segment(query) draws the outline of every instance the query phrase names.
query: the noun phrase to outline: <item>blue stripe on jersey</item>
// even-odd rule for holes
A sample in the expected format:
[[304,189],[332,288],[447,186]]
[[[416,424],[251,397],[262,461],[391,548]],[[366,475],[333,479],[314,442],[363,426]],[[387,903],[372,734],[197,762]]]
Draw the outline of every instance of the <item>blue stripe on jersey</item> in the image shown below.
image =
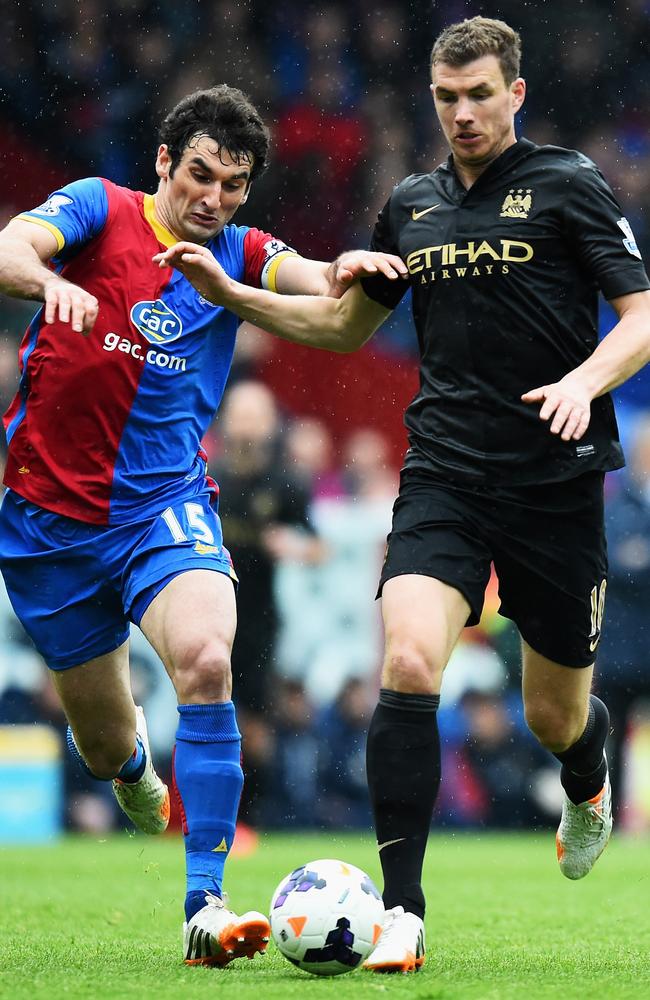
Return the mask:
[[[120,523],[134,511],[141,517],[160,509],[161,501],[170,502],[185,495],[192,495],[204,488],[205,465],[196,453],[220,403],[230,370],[239,320],[235,315],[206,301],[179,272],[174,271],[161,296],[162,304],[183,324],[180,336],[164,341],[149,336],[151,347],[146,351],[137,392],[121,438],[113,472],[109,523]],[[248,227],[229,226],[207,246],[230,276],[241,282],[245,272],[244,241]]]
[[9,445],[16,430],[24,418],[26,412],[28,393],[27,365],[31,354],[35,348],[40,330],[43,307],[41,307],[35,315],[27,330],[28,341],[22,356],[22,371],[19,383],[19,391],[22,397],[20,406],[13,419],[6,428],[6,440]]
[[108,214],[108,198],[105,187],[100,178],[94,177],[75,181],[53,192],[45,203],[27,212],[20,213],[19,218],[41,222],[47,222],[61,233],[65,241],[64,247],[53,259],[55,263],[63,263],[70,254],[78,252],[79,248],[98,234],[105,224]]
[[239,282],[243,282],[245,273],[245,259],[244,244],[245,238],[251,227],[231,225],[226,226],[218,236],[207,243],[208,248],[226,271],[230,277]]

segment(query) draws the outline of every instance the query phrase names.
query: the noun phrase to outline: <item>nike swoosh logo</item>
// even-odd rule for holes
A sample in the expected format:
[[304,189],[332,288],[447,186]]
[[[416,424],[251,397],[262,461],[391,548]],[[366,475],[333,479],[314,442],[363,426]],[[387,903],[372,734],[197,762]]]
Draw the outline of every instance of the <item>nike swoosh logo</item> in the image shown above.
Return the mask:
[[589,646],[590,652],[595,652],[600,640],[600,636],[599,635],[596,639],[591,642],[590,642]]
[[440,203],[436,204],[419,212],[414,209],[412,211],[412,217],[413,221],[416,221],[428,213],[440,207]]
[[404,837],[388,841],[378,845],[378,851],[380,851],[384,848],[404,841],[407,839]]

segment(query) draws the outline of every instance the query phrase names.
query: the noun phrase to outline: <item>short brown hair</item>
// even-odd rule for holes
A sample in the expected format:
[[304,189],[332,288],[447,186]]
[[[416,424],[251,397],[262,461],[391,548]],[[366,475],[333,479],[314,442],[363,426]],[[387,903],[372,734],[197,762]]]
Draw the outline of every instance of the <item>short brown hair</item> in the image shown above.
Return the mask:
[[431,55],[431,67],[441,62],[454,66],[461,66],[487,55],[495,55],[498,59],[505,82],[508,86],[519,76],[521,55],[521,39],[518,33],[503,21],[479,16],[449,25],[438,37],[434,43]]

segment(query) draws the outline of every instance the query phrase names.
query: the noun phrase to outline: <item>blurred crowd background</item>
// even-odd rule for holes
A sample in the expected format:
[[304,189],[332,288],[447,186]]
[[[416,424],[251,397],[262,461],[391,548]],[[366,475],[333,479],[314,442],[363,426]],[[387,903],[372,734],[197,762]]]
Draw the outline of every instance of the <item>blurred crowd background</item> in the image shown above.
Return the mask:
[[[541,3],[397,2],[288,0],[275,7],[257,0],[177,0],[173,5],[143,0],[53,0],[40,6],[0,0],[4,39],[0,76],[3,183],[0,192],[0,222],[45,200],[50,191],[79,176],[100,175],[141,190],[153,191],[157,124],[173,104],[191,90],[224,81],[248,92],[272,128],[274,157],[235,221],[268,230],[309,256],[328,260],[344,249],[366,245],[375,217],[396,182],[409,173],[429,170],[446,158],[428,89],[429,52],[435,35],[449,22],[479,13],[502,17],[522,32],[528,94],[519,129],[527,138],[581,149],[594,158],[617,193],[647,261],[650,257],[650,65],[650,8],[645,0],[587,0],[571,5]],[[241,579],[238,628],[233,665],[247,776],[241,815],[252,826],[360,827],[370,824],[364,769],[365,733],[376,695],[382,643],[380,615],[374,597],[405,441],[402,413],[417,384],[417,347],[407,298],[367,348],[353,356],[314,355],[248,327],[240,336],[229,394],[205,444],[221,489],[223,532]],[[440,716],[445,779],[435,821],[438,825],[520,827],[555,825],[560,802],[556,766],[527,733],[520,710],[518,641],[511,625],[497,615],[498,598],[493,580],[481,625],[467,632],[447,671]],[[629,468],[607,480],[611,575],[596,686],[612,710],[611,758],[621,824],[631,830],[650,829],[650,676],[648,669],[650,590],[650,373],[643,371],[615,393]],[[27,829],[29,762],[46,762],[34,794],[41,807],[54,775],[59,784],[51,806],[70,828],[100,832],[120,823],[109,789],[82,777],[58,751],[65,725],[46,671],[1,597],[0,604],[0,784]],[[138,631],[133,628],[133,678],[136,697],[146,708],[154,754],[166,773],[177,718],[173,697],[162,667]],[[0,300],[0,401],[5,409],[16,388],[16,347],[34,306],[4,298]],[[21,726],[35,723],[45,727],[37,746]],[[612,326],[613,312],[602,303],[602,334]]]

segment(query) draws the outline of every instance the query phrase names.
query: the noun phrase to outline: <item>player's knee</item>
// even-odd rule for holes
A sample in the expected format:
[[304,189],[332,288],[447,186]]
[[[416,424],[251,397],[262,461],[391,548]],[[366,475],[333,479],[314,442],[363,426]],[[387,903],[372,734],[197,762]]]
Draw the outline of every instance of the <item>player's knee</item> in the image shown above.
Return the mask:
[[414,643],[390,642],[388,646],[383,670],[382,681],[383,686],[404,693],[429,693],[439,690],[440,677],[442,673],[442,665],[437,664],[432,656],[419,649]]
[[181,704],[220,701],[230,697],[231,687],[230,658],[230,645],[217,637],[210,637],[200,642],[189,645],[174,665],[174,684]]
[[525,716],[528,727],[542,745],[552,753],[560,753],[572,746],[580,736],[584,724],[579,714],[572,710],[571,706],[563,706],[551,701],[538,700],[532,704],[528,703],[525,707]]

